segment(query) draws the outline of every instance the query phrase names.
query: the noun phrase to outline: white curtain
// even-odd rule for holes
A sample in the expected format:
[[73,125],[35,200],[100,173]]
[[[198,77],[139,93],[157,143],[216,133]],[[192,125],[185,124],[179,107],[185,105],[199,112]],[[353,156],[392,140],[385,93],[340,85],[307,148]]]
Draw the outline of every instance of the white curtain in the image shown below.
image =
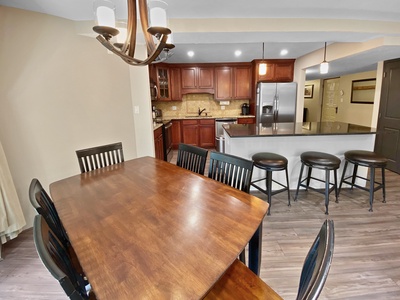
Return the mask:
[[[21,231],[23,227],[26,223],[20,204],[18,197],[11,175],[5,155],[1,142],[0,143],[0,246],[5,243],[9,240],[15,238]],[[1,249],[0,252],[1,255]]]

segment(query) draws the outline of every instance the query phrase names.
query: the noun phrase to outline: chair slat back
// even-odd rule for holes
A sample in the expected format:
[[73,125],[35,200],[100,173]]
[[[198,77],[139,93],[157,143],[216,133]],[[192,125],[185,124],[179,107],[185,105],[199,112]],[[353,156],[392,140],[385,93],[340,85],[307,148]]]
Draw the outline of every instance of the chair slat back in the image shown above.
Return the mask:
[[178,148],[177,166],[187,169],[191,171],[199,174],[204,175],[208,151],[208,150],[198,147],[181,143]]
[[116,143],[94,147],[85,149],[77,150],[76,153],[78,160],[79,166],[82,173],[88,172],[96,169],[119,163],[124,162],[124,155],[123,153],[122,142]]
[[90,298],[87,294],[85,286],[86,284],[84,280],[75,269],[68,255],[66,250],[58,240],[41,215],[36,215],[34,220],[33,233],[34,241],[37,252],[41,260],[44,265],[55,279],[58,280],[64,291],[69,298],[78,300]]
[[317,299],[326,281],[330,268],[332,262],[334,246],[334,224],[333,220],[326,220],[323,224],[306,257],[301,274],[299,288],[296,300],[302,300]]
[[250,185],[253,168],[253,161],[249,160],[239,157],[227,154],[212,151],[210,154],[210,164],[209,168],[208,177],[243,191],[249,193],[250,189]]

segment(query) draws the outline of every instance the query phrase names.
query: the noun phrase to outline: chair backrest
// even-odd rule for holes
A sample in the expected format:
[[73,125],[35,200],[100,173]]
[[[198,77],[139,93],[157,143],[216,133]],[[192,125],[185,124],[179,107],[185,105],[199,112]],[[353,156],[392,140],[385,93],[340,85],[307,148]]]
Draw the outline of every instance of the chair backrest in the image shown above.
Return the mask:
[[333,220],[326,220],[323,224],[305,259],[301,274],[299,288],[296,300],[304,300],[317,299],[322,290],[327,278],[332,261],[334,246],[334,224]]
[[121,142],[100,146],[79,150],[75,151],[77,156],[81,173],[84,173],[96,169],[119,163],[124,162],[124,158],[122,144]]
[[177,166],[187,169],[191,171],[199,174],[204,175],[208,151],[209,150],[198,147],[180,143],[178,149]]
[[88,295],[86,291],[86,284],[84,280],[75,269],[66,251],[55,236],[41,215],[36,215],[34,220],[33,229],[33,236],[36,249],[41,261],[55,279],[59,282],[67,296],[71,299],[77,300],[88,299]]
[[243,191],[249,193],[250,189],[250,185],[253,168],[253,161],[249,160],[239,157],[227,154],[212,151],[210,154],[210,163],[209,168],[208,177]]
[[66,248],[70,246],[69,238],[68,237],[59,217],[53,202],[50,197],[44,189],[38,179],[34,178],[31,182],[29,189],[29,195],[30,201],[38,213],[43,216],[48,225],[59,240],[63,245]]

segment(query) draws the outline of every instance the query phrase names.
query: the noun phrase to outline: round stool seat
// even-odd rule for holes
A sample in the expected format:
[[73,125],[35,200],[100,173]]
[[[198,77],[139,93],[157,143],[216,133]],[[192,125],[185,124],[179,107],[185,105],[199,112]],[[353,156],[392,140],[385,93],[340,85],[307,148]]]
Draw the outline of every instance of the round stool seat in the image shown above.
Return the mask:
[[324,169],[334,170],[339,168],[341,161],[339,158],[333,155],[327,153],[319,152],[309,151],[301,154],[301,161],[305,164],[309,166]]
[[365,166],[370,166],[381,167],[386,165],[387,164],[387,160],[386,158],[381,156],[374,152],[362,150],[352,150],[344,153],[345,159],[350,161],[350,162]]
[[252,160],[254,161],[254,165],[259,168],[269,170],[282,170],[286,168],[288,164],[288,159],[283,156],[278,154],[266,152],[260,152],[262,153],[257,153],[252,156]]

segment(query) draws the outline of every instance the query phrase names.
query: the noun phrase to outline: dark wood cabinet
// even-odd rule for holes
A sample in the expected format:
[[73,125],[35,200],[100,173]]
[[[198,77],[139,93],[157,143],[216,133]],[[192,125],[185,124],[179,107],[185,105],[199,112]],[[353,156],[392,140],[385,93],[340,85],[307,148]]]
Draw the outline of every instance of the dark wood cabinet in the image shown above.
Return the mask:
[[238,124],[254,124],[255,122],[255,118],[253,117],[248,117],[250,118],[243,117],[245,118],[238,118],[237,121]]
[[182,142],[182,138],[181,121],[179,120],[172,120],[172,148],[176,150],[181,142]]
[[164,160],[164,148],[163,137],[162,126],[154,130],[154,135],[155,153],[155,158],[159,159]]
[[215,146],[215,120],[211,119],[212,120],[199,120],[199,146],[205,148],[214,148]]
[[[253,60],[253,69],[255,77],[255,82],[293,82],[294,64],[295,59],[277,59],[275,60]],[[267,63],[267,73],[264,75],[259,75],[259,65],[263,62]]]
[[181,84],[182,94],[193,93],[214,93],[214,67],[206,66],[187,66],[181,66]]
[[171,96],[170,99],[174,101],[181,101],[182,99],[181,86],[181,69],[176,67],[170,67],[169,70],[169,74],[170,92]]
[[215,100],[221,100],[250,99],[251,95],[251,64],[239,66],[223,66],[215,68]]
[[157,79],[157,83],[158,93],[157,100],[161,101],[170,100],[171,100],[170,89],[170,79],[169,70],[167,66],[158,66],[156,67]]
[[194,120],[181,120],[182,128],[182,141],[183,143],[201,147],[206,148],[215,148],[215,119],[196,119]]

